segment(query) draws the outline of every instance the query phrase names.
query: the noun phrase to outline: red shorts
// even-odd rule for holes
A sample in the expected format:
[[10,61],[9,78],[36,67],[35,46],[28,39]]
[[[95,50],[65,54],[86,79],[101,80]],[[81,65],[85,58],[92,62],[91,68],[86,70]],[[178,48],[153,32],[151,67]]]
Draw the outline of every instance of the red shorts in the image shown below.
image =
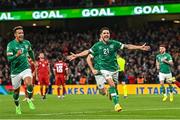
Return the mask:
[[49,85],[49,77],[44,75],[45,76],[38,76],[38,78],[41,86],[42,85]]
[[60,85],[64,85],[65,83],[65,77],[63,76],[56,76],[55,80],[55,84],[59,86]]

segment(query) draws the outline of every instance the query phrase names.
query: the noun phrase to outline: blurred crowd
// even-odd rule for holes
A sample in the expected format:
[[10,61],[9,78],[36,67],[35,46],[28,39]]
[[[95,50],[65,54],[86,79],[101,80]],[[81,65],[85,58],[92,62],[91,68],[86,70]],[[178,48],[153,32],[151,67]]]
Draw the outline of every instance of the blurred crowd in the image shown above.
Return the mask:
[[[167,51],[172,55],[174,62],[174,66],[172,69],[174,75],[180,73],[180,28],[167,27],[163,26],[159,27],[153,25],[149,25],[141,29],[129,29],[125,30],[117,26],[113,28],[112,27],[111,38],[115,39],[127,44],[129,43],[139,45],[145,43],[151,46],[151,51],[146,52],[142,51],[127,50],[119,51],[119,53],[126,61],[126,69],[125,73],[126,79],[126,83],[130,83],[133,84],[138,83],[139,80],[143,79],[143,83],[158,83],[158,74],[156,70],[155,61],[155,56],[158,54],[159,46],[162,43],[167,45]],[[50,61],[51,65],[51,83],[53,84],[54,79],[53,70],[53,65],[56,60],[58,55],[62,53],[65,57],[70,54],[70,52],[78,53],[86,49],[89,49],[94,43],[98,41],[99,35],[97,30],[93,30],[79,33],[71,32],[50,31],[46,30],[41,30],[37,30],[25,31],[25,38],[31,41],[37,59],[40,52],[43,52],[48,60]],[[73,61],[67,61],[64,56],[64,60],[67,62],[69,69],[70,74],[66,84],[94,84],[95,82],[94,77],[89,68],[86,62],[85,58],[79,58]],[[5,54],[7,43],[11,40],[0,37],[0,84],[10,84],[10,70]],[[84,79],[84,83],[79,82]]]
[[68,8],[89,7],[94,7],[118,5],[131,5],[148,4],[164,3],[168,3],[179,2],[179,0],[0,0],[0,10],[25,9],[45,9],[62,8]]

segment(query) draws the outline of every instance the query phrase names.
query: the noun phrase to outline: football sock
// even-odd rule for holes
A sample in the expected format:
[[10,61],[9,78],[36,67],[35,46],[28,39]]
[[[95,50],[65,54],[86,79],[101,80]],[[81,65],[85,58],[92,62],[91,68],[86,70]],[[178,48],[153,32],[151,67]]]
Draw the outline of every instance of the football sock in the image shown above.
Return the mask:
[[27,88],[28,98],[31,99],[33,94],[33,86],[32,85],[28,85]]
[[172,85],[169,85],[170,92],[172,93],[173,92],[173,88]]
[[64,85],[63,87],[63,95],[67,94],[66,93],[66,90]]
[[15,94],[14,92],[13,96],[14,102],[16,106],[19,106],[19,94]]
[[60,88],[58,86],[57,91],[59,97],[60,95]]
[[40,87],[40,91],[42,97],[43,95],[43,87]]
[[123,92],[124,96],[127,96],[127,86],[125,85],[123,85]]
[[165,94],[165,88],[166,87],[162,86],[159,88],[161,89],[163,94]]
[[45,95],[46,95],[48,91],[48,87],[46,87],[45,90]]
[[[118,86],[116,82],[115,85],[116,87],[115,88],[117,95],[119,95],[118,89],[117,85]],[[119,97],[120,96],[118,96],[118,97]]]
[[118,104],[119,102],[119,98],[116,91],[118,90],[114,89],[116,88],[112,86],[109,88],[109,92],[112,97],[112,98],[114,105]]

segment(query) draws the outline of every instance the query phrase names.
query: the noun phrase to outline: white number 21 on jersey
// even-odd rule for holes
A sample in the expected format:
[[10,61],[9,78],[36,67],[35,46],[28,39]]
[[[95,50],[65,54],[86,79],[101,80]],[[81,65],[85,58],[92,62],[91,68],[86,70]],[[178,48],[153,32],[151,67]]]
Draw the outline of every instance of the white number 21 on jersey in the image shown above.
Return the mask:
[[110,49],[107,48],[103,49],[103,51],[104,55],[108,55],[109,54],[109,50]]

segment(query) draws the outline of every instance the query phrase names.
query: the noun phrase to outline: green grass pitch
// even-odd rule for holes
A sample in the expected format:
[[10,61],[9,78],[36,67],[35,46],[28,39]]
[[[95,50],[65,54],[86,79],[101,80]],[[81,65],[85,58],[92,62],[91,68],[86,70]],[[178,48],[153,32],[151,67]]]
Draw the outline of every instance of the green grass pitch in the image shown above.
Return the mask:
[[13,102],[12,95],[0,95],[0,119],[164,119],[180,119],[180,95],[174,95],[174,102],[169,102],[169,98],[166,102],[162,102],[162,98],[161,95],[130,95],[125,99],[120,95],[120,103],[124,109],[120,112],[115,112],[112,102],[105,96],[97,95],[68,95],[63,99],[59,99],[54,95],[48,95],[46,100],[42,100],[39,95],[34,96],[34,103],[37,109],[33,111],[28,108],[28,104],[22,101],[25,96],[21,96],[20,101],[22,111],[22,115],[15,115],[15,106]]

